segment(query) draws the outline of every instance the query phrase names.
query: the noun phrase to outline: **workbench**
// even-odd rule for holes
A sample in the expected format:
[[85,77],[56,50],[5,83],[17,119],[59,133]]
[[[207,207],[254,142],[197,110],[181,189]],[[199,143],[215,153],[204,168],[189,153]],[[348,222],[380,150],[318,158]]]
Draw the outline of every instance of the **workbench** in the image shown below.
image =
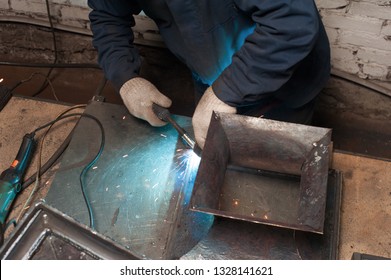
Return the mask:
[[[353,252],[363,253],[390,258],[391,254],[391,186],[391,161],[376,159],[345,153],[341,151],[333,151],[331,168],[340,171],[343,175],[342,199],[341,203],[338,259],[351,259]],[[0,113],[0,167],[2,171],[9,166],[16,154],[23,136],[37,127],[56,118],[59,113],[72,105],[18,97],[13,97],[7,105]],[[55,126],[52,131],[47,137],[42,156],[42,162],[46,161],[67,136],[79,120],[75,117]],[[56,197],[56,188],[53,184],[54,179],[58,181],[61,176],[57,176],[65,167],[57,163],[43,175],[40,185],[34,199],[48,198],[57,205],[61,205],[61,197]],[[207,232],[213,220],[199,215],[194,220],[195,214],[190,214],[191,221],[195,221],[198,230],[196,238],[192,237],[192,242],[178,249],[184,253],[197,244]],[[18,196],[15,202],[9,219],[17,217],[33,186],[30,186]],[[118,211],[114,205],[107,217],[101,217],[108,228],[116,224],[124,213]],[[107,186],[99,190],[99,198],[104,199],[105,192],[116,191],[122,186],[119,185]],[[27,172],[27,177],[34,173],[37,165],[37,156],[35,156]],[[181,242],[186,241],[185,228],[183,232],[176,237],[176,241]],[[175,136],[167,135],[164,129],[159,133],[162,138]],[[146,179],[145,184],[152,188],[156,185]],[[162,254],[153,255],[157,258],[165,258],[169,256]],[[86,223],[85,216],[81,215],[76,218]],[[163,244],[151,244],[151,248],[156,248]],[[182,147],[176,147],[166,146],[170,149],[177,149]],[[120,197],[117,198],[124,203],[129,203]],[[124,122],[129,116],[121,113],[124,117]],[[183,125],[190,125],[185,119]],[[123,153],[123,158],[127,158],[127,153]],[[139,210],[147,209],[150,205],[144,205],[145,208]],[[66,198],[66,183],[64,189]],[[147,235],[148,225],[145,225]],[[11,227],[6,234],[10,234]],[[136,214],[133,219],[138,219]],[[193,178],[187,178],[190,182]],[[110,204],[110,200],[104,203]],[[185,218],[190,217],[186,213]],[[143,244],[135,244],[139,247]],[[177,259],[181,256],[173,256]],[[83,198],[79,197],[81,203]],[[171,183],[175,187],[175,182]]]

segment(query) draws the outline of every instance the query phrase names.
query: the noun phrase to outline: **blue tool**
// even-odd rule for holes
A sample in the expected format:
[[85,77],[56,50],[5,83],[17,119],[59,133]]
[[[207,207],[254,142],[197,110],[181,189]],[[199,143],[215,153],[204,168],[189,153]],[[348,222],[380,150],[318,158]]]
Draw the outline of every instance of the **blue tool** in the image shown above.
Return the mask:
[[16,157],[9,168],[3,171],[0,176],[0,247],[4,241],[4,233],[6,229],[5,223],[13,202],[16,196],[22,188],[22,180],[28,165],[31,159],[35,142],[34,139],[35,134],[31,133],[25,135]]

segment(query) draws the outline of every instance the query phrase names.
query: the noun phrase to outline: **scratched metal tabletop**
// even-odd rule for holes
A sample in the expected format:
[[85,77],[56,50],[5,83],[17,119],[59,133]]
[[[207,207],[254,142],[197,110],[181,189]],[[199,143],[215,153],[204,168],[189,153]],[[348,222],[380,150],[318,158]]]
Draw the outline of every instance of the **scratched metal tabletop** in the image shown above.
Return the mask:
[[[213,216],[187,210],[198,166],[199,160],[178,138],[177,132],[169,125],[159,128],[149,126],[146,122],[133,118],[123,106],[97,102],[92,102],[87,108],[85,113],[94,115],[102,122],[106,136],[105,148],[101,156],[87,174],[86,183],[86,192],[94,213],[95,230],[109,237],[143,257],[150,259],[173,259],[178,258],[187,252],[205,236],[213,222]],[[71,142],[61,161],[61,165],[54,178],[46,198],[46,202],[84,224],[89,225],[88,211],[82,195],[79,178],[83,168],[95,155],[99,148],[101,136],[100,129],[92,119],[82,118],[76,128]],[[180,116],[174,116],[177,122],[191,133],[191,119]]]
[[[338,246],[340,194],[341,190],[341,174],[332,171],[329,176],[325,228],[323,235],[278,228],[246,222],[217,218],[210,214],[188,210],[200,159],[185,147],[174,128],[169,125],[159,128],[149,126],[146,122],[133,118],[123,106],[92,101],[84,112],[95,116],[102,122],[106,136],[105,148],[100,158],[87,173],[86,184],[86,192],[93,211],[96,231],[110,238],[145,259],[336,259]],[[98,126],[92,119],[82,118],[75,129],[72,140],[61,161],[45,200],[50,205],[86,225],[90,225],[87,207],[82,195],[80,183],[80,172],[93,158],[99,149],[101,133]],[[175,120],[192,135],[191,119],[183,116],[174,116]]]

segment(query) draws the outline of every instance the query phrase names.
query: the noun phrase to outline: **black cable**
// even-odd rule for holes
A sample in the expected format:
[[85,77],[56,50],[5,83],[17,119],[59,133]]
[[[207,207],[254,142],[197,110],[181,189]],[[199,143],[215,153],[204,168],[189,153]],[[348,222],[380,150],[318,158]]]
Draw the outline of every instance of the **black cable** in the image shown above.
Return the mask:
[[[44,173],[56,162],[66,149],[68,146],[72,138],[73,132],[73,130],[67,137],[56,151],[47,161],[41,168],[41,172],[39,173]],[[33,174],[27,179],[23,182],[21,190],[25,189],[35,181],[36,179],[37,172]]]
[[82,194],[87,207],[88,213],[89,215],[90,227],[95,230],[94,217],[91,205],[86,193],[85,186],[85,178],[89,170],[95,163],[99,158],[103,151],[105,143],[105,134],[103,126],[101,122],[94,116],[89,114],[83,113],[73,113],[66,115],[60,117],[55,120],[49,122],[35,129],[32,133],[36,134],[35,133],[55,123],[60,120],[71,117],[77,116],[86,117],[91,119],[95,121],[98,125],[101,131],[101,142],[99,150],[96,155],[83,169],[79,177],[80,181]]
[[[52,21],[50,9],[49,2],[48,0],[45,1],[46,5],[47,15],[49,20],[50,28],[52,36],[53,48],[54,56],[54,60],[53,64],[56,64],[58,60],[58,53],[57,46],[56,37],[54,29],[54,26]],[[36,97],[38,95],[47,87],[49,78],[54,68],[50,68],[47,74],[43,84],[41,86],[32,96],[32,97]]]
[[57,64],[49,63],[34,63],[20,62],[16,62],[0,61],[0,65],[17,67],[21,67],[42,68],[84,68],[101,69],[99,65],[98,64],[90,63],[55,63]]
[[46,80],[47,84],[49,84],[52,90],[53,95],[56,101],[60,101],[59,100],[56,94],[53,86],[49,78],[43,74],[38,72],[35,72],[31,74],[30,77],[24,80],[19,81],[9,90],[12,92],[19,86],[26,82],[30,81],[36,75],[40,75],[44,76],[45,80]]
[[104,76],[103,76],[99,84],[97,90],[96,88],[95,96],[103,96],[103,91],[106,85],[107,81],[106,77]]

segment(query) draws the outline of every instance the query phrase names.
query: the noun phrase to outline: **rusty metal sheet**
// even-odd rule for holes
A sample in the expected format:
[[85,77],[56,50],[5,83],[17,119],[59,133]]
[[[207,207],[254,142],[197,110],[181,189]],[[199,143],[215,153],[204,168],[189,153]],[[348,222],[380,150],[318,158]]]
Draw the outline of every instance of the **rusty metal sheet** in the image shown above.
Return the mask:
[[17,227],[0,251],[0,259],[7,260],[19,260],[23,259],[42,260],[80,260],[111,259],[135,260],[140,259],[140,257],[106,237],[94,231],[61,212],[49,206],[42,202],[39,202],[32,207]]
[[214,113],[207,136],[200,165],[193,190],[190,206],[192,210],[230,218],[319,233],[323,233],[326,197],[327,180],[329,165],[329,152],[331,145],[331,130],[329,129],[276,121],[259,118],[223,113]]
[[335,170],[330,170],[328,177],[327,196],[324,234],[320,234],[278,227],[223,217],[216,217],[215,221],[207,236],[202,240],[189,252],[180,258],[187,260],[199,259],[197,260],[312,260],[333,260],[338,259],[339,251],[340,216],[342,185],[342,173]]

